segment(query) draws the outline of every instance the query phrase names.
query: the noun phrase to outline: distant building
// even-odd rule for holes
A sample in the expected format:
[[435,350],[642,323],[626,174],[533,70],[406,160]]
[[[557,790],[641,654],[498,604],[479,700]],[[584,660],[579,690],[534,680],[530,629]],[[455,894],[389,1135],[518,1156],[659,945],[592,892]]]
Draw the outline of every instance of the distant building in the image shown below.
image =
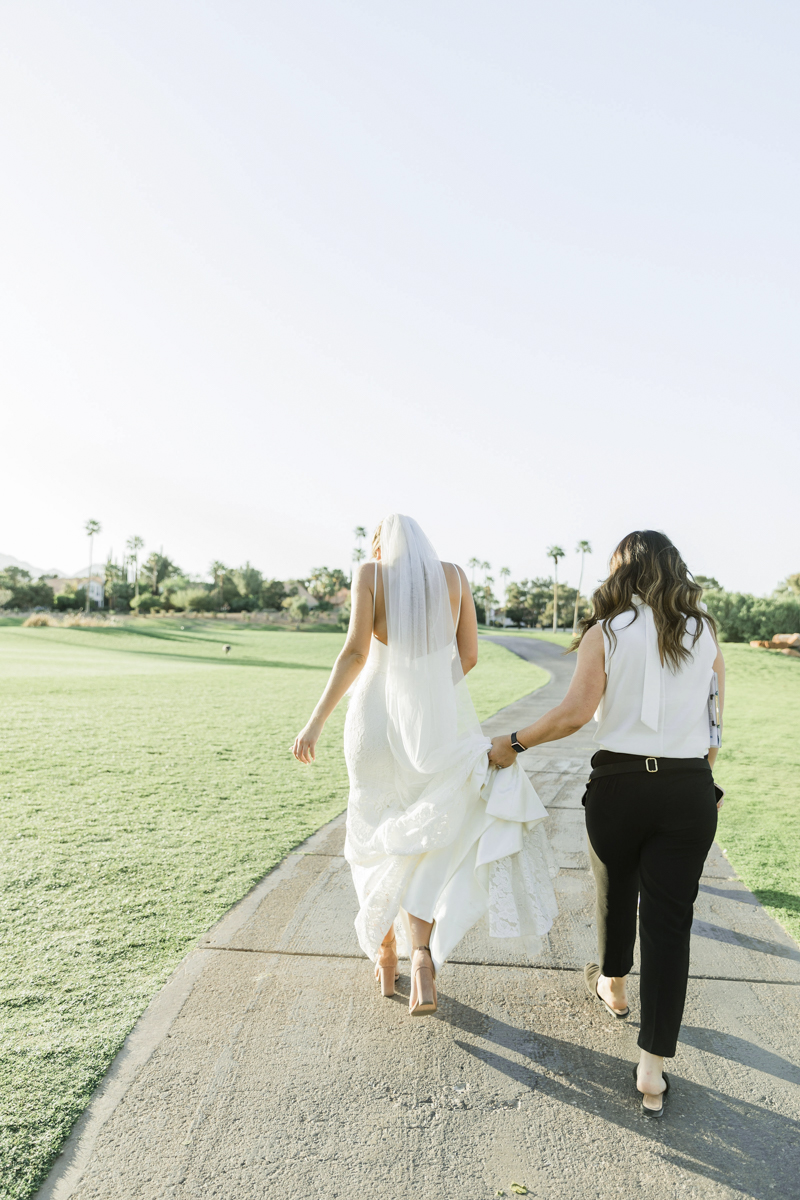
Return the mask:
[[[69,592],[74,593],[79,589],[86,587],[87,575],[71,577],[44,577],[40,580],[51,587],[55,596]],[[89,599],[100,608],[104,608],[104,576],[98,575],[92,575],[89,580]]]

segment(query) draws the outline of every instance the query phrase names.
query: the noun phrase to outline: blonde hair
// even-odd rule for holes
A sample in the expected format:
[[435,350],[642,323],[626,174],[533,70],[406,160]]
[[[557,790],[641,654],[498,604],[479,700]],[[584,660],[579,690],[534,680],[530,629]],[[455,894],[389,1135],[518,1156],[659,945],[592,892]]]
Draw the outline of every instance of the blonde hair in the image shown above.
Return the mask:
[[373,535],[371,547],[371,558],[375,559],[380,548],[380,538],[383,521],[380,521],[376,528]]

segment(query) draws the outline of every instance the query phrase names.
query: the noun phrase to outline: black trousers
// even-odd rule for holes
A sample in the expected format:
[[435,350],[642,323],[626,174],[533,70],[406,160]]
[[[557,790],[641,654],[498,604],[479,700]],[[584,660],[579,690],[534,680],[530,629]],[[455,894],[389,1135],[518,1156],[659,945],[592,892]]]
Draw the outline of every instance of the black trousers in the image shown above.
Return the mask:
[[[700,876],[715,834],[717,822],[716,796],[711,773],[687,770],[654,774],[629,774],[604,776],[590,783],[585,799],[587,833],[596,885],[599,963],[604,976],[626,976],[632,968],[635,942],[638,898],[641,951],[641,1025],[638,1043],[643,1050],[664,1057],[674,1056],[684,1008],[688,978],[690,933]],[[613,759],[607,752],[598,751],[592,759],[593,767]]]

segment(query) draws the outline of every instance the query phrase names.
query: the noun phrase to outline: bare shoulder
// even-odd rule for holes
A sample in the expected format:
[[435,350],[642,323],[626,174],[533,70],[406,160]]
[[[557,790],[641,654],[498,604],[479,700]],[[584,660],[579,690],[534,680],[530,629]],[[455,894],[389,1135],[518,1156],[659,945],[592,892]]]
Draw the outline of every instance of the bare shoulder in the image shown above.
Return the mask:
[[579,652],[584,651],[584,656],[605,655],[603,631],[599,623],[593,626],[584,634],[579,647]]
[[[376,564],[374,560],[370,560],[359,564],[353,578],[352,587],[360,592],[365,591],[372,592],[373,587],[376,576]],[[380,564],[377,563],[378,575],[380,572]]]
[[465,570],[459,565],[455,563],[442,561],[442,565],[448,582],[457,582],[459,577],[464,581],[466,578]]
[[462,592],[467,584],[467,579],[464,570],[458,564],[441,561],[449,591],[451,595],[457,595],[459,591],[459,584]]

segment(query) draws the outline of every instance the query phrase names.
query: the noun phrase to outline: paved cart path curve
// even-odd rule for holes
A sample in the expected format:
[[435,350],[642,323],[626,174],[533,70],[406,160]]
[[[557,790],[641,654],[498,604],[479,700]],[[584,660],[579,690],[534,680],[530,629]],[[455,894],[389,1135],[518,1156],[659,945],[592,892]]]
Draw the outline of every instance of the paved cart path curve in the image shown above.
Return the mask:
[[[657,1123],[641,1118],[629,1076],[637,1051],[637,980],[631,982],[632,1019],[616,1022],[583,992],[582,966],[595,957],[593,899],[580,801],[591,751],[591,727],[566,740],[526,753],[523,763],[548,809],[548,830],[557,858],[560,914],[547,945],[534,964],[478,926],[461,942],[441,978],[439,1013],[431,1019],[409,1020],[407,963],[394,1000],[381,1000],[352,930],[356,904],[343,851],[344,815],[296,849],[200,940],[137,1023],[38,1194],[39,1200],[96,1200],[318,1198],[347,1200],[375,1193],[393,1200],[483,1200],[520,1183],[538,1200],[708,1198],[800,1198],[800,949],[745,889],[716,845],[709,854],[697,904],[685,1025],[671,1072],[667,1118]],[[550,684],[484,722],[488,735],[528,724],[564,696],[575,663],[559,647],[537,638],[498,634],[493,640],[550,671]]]

